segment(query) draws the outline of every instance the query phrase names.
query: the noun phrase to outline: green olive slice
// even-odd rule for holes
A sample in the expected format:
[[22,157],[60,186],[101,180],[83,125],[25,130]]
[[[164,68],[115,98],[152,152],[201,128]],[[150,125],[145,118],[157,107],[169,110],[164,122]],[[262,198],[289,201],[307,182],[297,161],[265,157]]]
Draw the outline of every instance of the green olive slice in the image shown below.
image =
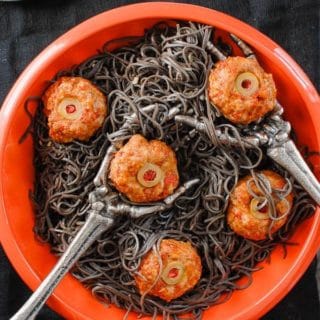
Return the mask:
[[270,210],[268,205],[266,205],[262,208],[259,209],[259,205],[261,205],[264,200],[265,199],[261,197],[258,198],[253,198],[250,203],[250,211],[253,216],[258,219],[261,220],[269,219]]
[[137,177],[138,182],[143,186],[146,187],[153,187],[163,180],[163,176],[164,176],[163,172],[160,167],[154,164],[150,163],[146,163],[138,172]]
[[180,282],[183,276],[184,272],[184,267],[182,263],[178,261],[171,261],[173,262],[169,262],[162,272],[161,277],[164,282],[169,285],[174,285]]
[[253,73],[249,72],[243,72],[238,75],[235,81],[235,86],[238,92],[245,96],[249,96],[256,92],[259,88],[259,81],[258,79]]
[[60,103],[58,107],[58,111],[61,116],[66,119],[73,120],[79,119],[80,118],[82,113],[83,107],[79,100],[78,100],[74,98],[64,98]]

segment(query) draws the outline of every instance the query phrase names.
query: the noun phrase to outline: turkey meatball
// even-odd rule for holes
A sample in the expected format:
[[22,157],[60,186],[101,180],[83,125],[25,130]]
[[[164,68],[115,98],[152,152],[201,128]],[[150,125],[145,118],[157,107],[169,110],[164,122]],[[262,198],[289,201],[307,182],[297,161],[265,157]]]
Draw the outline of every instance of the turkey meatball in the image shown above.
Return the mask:
[[216,108],[220,110],[223,115],[232,123],[245,125],[258,120],[275,107],[276,103],[276,89],[272,75],[265,72],[256,60],[242,57],[228,57],[226,60],[217,62],[214,69],[210,73],[208,85],[208,92],[209,98]]
[[160,244],[160,249],[159,253],[162,264],[162,268],[160,268],[159,257],[154,251],[148,252],[141,262],[138,273],[135,277],[136,284],[141,294],[147,293],[151,295],[156,296],[168,302],[181,296],[196,285],[200,278],[202,270],[201,260],[197,252],[190,243],[171,239],[163,239]]
[[[251,176],[247,176],[240,180],[231,195],[229,206],[227,212],[227,220],[228,224],[233,231],[242,237],[253,240],[263,240],[268,238],[269,231],[273,234],[280,229],[286,222],[293,203],[293,194],[292,192],[282,198],[279,198],[274,191],[283,189],[287,182],[285,179],[275,172],[269,170],[265,170],[261,172],[269,182],[273,191],[272,196],[274,200],[276,213],[275,220],[270,215],[270,208],[266,201],[266,199],[258,189]],[[250,189],[259,197],[253,197],[248,190],[248,183],[250,183]]]
[[85,141],[89,139],[102,125],[105,119],[107,112],[107,108],[106,99],[102,92],[88,80],[80,77],[61,77],[47,89],[43,96],[44,112],[48,118],[49,136],[55,141],[61,143],[67,143],[77,139]]
[[151,202],[163,199],[174,192],[179,183],[179,178],[176,155],[172,149],[162,141],[155,140],[147,141],[142,135],[136,134],[117,152],[111,162],[109,177],[117,190],[125,194],[131,201],[138,202]]

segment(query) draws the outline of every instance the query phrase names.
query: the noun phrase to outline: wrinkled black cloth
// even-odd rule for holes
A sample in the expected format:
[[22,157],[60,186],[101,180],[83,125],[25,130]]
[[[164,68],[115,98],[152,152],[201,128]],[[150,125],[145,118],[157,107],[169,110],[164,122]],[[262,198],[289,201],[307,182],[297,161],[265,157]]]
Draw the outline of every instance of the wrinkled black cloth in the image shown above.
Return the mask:
[[[86,19],[106,10],[130,3],[136,3],[144,1],[109,0],[47,0],[37,1],[28,0],[21,2],[0,2],[0,106],[11,87],[18,76],[32,59],[51,42],[66,31]],[[219,10],[234,16],[252,25],[267,35],[283,47],[303,68],[319,91],[320,68],[319,63],[319,18],[320,4],[319,0],[243,0],[233,1],[185,0],[172,2],[182,2],[196,4]],[[301,320],[320,319],[319,300],[315,276],[316,270],[316,258],[299,282],[281,302],[262,318],[264,320],[279,319],[294,320]],[[0,320],[7,320],[24,303],[31,293],[14,271],[0,246]],[[54,320],[63,319],[45,306],[36,319],[43,320]]]

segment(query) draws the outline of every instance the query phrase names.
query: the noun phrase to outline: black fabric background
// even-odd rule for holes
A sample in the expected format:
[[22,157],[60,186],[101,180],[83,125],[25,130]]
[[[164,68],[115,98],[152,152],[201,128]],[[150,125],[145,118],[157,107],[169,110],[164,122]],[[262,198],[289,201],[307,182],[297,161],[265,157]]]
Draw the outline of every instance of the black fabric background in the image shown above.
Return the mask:
[[[34,57],[52,41],[69,29],[84,20],[108,9],[131,3],[144,2],[142,1],[118,0],[50,0],[37,1],[27,0],[22,2],[0,2],[0,105],[19,74]],[[319,63],[319,43],[320,39],[319,24],[319,18],[320,4],[319,0],[278,0],[242,0],[236,1],[222,0],[218,1],[200,0],[171,1],[174,2],[183,2],[196,4],[219,10],[234,16],[252,25],[267,35],[283,47],[303,68],[319,91],[320,68]],[[284,299],[265,316],[263,320],[279,319],[293,320],[308,319],[320,319],[319,302],[315,278],[316,260],[314,260],[307,271],[298,283]],[[0,320],[6,320],[20,307],[30,294],[30,290],[26,287],[10,265],[1,247],[0,248]],[[61,318],[45,306],[37,318],[43,320],[57,320]]]

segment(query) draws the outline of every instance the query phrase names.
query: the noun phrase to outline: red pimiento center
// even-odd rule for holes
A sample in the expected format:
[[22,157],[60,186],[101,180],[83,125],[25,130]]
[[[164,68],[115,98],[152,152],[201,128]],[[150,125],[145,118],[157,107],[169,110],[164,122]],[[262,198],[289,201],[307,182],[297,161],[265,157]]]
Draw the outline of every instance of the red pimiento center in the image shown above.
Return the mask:
[[70,114],[75,112],[76,110],[76,106],[72,104],[70,104],[66,106],[66,112]]
[[248,79],[246,79],[242,81],[241,84],[242,88],[247,89],[251,86],[251,81]]
[[179,273],[179,269],[177,268],[172,268],[168,273],[168,277],[171,278],[175,278],[177,277]]
[[146,181],[153,181],[156,177],[156,172],[153,170],[150,169],[146,171],[143,175],[143,179]]

